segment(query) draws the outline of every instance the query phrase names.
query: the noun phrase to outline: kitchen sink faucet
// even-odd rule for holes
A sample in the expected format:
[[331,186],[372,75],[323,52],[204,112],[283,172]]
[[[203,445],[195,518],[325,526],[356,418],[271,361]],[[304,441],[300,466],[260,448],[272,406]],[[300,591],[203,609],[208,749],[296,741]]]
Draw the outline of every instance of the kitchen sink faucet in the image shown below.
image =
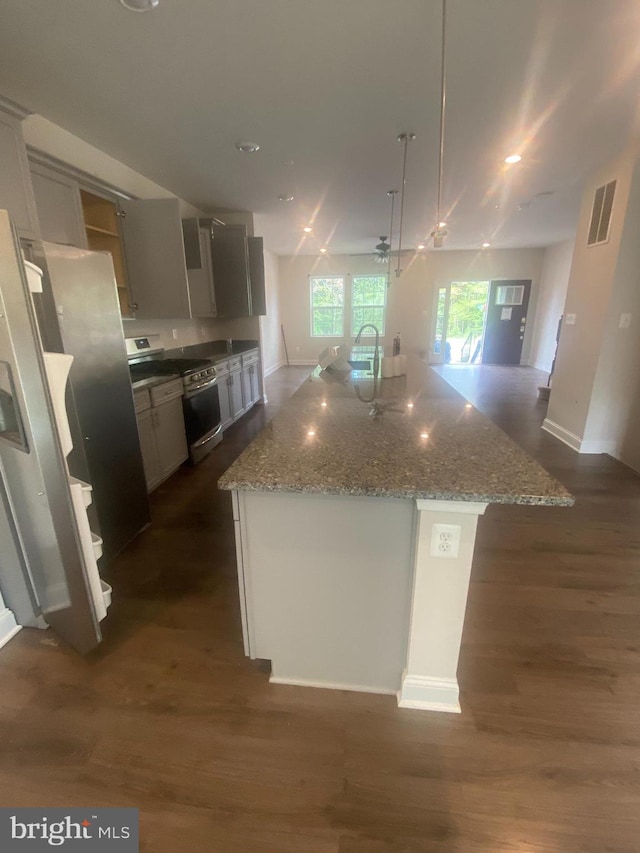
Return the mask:
[[359,344],[361,340],[361,336],[364,329],[369,328],[373,329],[375,333],[375,350],[373,362],[373,373],[374,377],[378,377],[379,359],[379,329],[373,324],[369,323],[361,326],[361,327],[355,339],[355,343]]

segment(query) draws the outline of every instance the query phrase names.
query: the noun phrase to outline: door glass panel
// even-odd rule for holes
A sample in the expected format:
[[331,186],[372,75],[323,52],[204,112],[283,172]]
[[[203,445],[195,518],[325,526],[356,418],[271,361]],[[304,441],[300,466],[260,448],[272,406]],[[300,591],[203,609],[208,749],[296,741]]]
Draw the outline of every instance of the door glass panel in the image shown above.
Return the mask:
[[28,452],[28,446],[20,412],[18,408],[10,364],[4,361],[0,361],[0,438],[21,450]]
[[439,288],[436,307],[435,324],[433,347],[433,355],[439,355],[442,351],[444,334],[445,330],[446,305],[447,293],[447,286]]
[[496,289],[496,294],[495,305],[520,305],[523,303],[524,295],[524,286],[498,286]]

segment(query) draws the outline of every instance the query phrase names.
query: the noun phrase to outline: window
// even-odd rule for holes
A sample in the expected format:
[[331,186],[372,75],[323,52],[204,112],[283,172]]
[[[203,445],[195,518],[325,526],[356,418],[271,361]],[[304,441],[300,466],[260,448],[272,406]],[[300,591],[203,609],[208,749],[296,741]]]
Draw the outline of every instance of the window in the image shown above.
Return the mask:
[[[354,276],[352,283],[352,320],[351,324],[352,332],[355,336],[361,326],[368,323],[374,324],[379,330],[381,337],[385,332],[385,317],[387,282],[387,275],[372,275],[368,276]],[[367,336],[374,334],[370,329]]]
[[313,277],[313,275],[310,279],[311,299],[311,335],[325,337],[341,337],[344,333],[344,278],[340,276]]

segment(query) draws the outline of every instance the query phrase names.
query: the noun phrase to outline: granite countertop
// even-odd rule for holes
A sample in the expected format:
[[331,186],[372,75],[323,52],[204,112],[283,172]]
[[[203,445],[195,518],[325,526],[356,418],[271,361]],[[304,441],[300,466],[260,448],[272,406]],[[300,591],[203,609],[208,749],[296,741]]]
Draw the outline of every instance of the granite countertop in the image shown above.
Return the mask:
[[170,374],[164,374],[143,378],[132,382],[132,387],[134,391],[144,388],[150,388],[180,378],[179,374],[175,373]]
[[370,417],[374,381],[351,374],[337,378],[317,369],[219,480],[220,489],[288,492],[537,505],[571,505],[575,502],[567,490],[493,423],[470,404],[418,358],[409,358],[407,376],[377,381],[377,400],[380,407],[388,407],[382,417]]

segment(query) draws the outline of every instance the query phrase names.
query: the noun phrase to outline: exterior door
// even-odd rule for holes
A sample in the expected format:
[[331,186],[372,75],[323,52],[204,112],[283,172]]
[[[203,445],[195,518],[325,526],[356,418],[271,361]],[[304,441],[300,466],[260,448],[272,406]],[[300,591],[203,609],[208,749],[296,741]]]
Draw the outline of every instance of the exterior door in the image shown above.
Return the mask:
[[483,364],[510,365],[520,365],[531,285],[531,280],[501,280],[491,282],[487,311],[487,316],[482,360]]

